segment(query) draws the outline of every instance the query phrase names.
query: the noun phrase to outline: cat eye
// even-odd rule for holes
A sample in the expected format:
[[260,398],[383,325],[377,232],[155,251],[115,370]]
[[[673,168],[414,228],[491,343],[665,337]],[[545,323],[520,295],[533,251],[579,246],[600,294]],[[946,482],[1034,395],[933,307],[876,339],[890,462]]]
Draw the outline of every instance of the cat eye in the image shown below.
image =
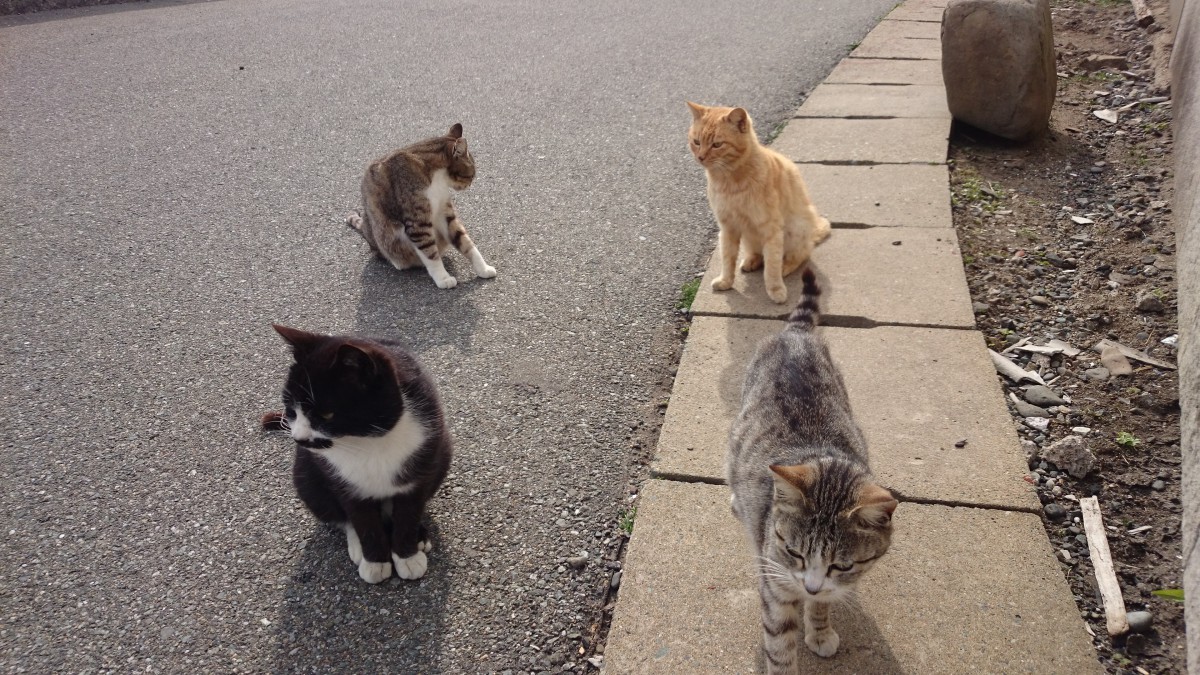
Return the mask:
[[692,144],[698,146],[700,145],[700,143],[699,139],[693,139]]
[[805,562],[803,554],[793,550],[789,547],[785,547],[785,551],[799,562],[802,570],[805,566]]
[[715,142],[710,146],[715,149],[724,146],[724,142]]
[[841,572],[849,572],[854,566],[854,562],[849,565],[830,564],[829,568],[831,571],[835,570]]
[[323,420],[327,420],[325,421],[331,420],[334,416],[334,412],[325,412],[327,413],[322,413],[318,416]]

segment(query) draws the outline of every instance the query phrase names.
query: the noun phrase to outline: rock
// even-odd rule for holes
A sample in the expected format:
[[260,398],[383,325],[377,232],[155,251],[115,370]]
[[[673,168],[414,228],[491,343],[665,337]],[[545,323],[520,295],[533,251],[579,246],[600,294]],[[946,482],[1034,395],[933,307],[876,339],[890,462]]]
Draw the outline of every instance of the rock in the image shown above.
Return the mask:
[[1139,634],[1148,632],[1152,626],[1153,622],[1153,616],[1151,612],[1142,610],[1144,611],[1129,611],[1126,616],[1130,632]]
[[1140,634],[1131,634],[1126,639],[1125,650],[1127,654],[1136,655],[1142,655],[1146,653],[1148,646],[1146,638]]
[[1126,58],[1121,56],[1092,54],[1083,59],[1079,64],[1079,68],[1084,71],[1089,73],[1106,69],[1119,71],[1128,69],[1128,63]]
[[1066,520],[1068,514],[1065,508],[1055,503],[1047,503],[1043,509],[1044,513],[1049,520],[1053,522],[1061,522]]
[[617,570],[613,575],[610,582],[610,588],[614,591],[618,590],[621,583],[622,576],[623,572],[621,570]]
[[1047,307],[1051,305],[1051,301],[1047,298],[1043,296],[1037,295],[1039,296],[1033,296],[1029,299],[1032,303],[1040,306]]
[[1041,456],[1076,478],[1083,478],[1095,468],[1096,458],[1088,448],[1082,437],[1073,435],[1063,438],[1051,444],[1042,450]]
[[1031,469],[1035,468],[1039,460],[1039,454],[1040,450],[1037,444],[1030,440],[1026,439],[1021,439],[1020,444],[1029,464]]
[[1102,364],[1109,372],[1111,376],[1120,376],[1132,374],[1133,370],[1129,361],[1118,348],[1110,345],[1103,348],[1100,358]]
[[1067,564],[1072,564],[1072,557],[1069,551],[1065,549],[1061,549],[1056,552],[1056,555],[1061,562]]
[[1046,410],[1037,406],[1019,400],[1014,402],[1014,406],[1019,416],[1026,418],[1049,418],[1053,416]]
[[[1040,432],[1045,432],[1049,426],[1049,418],[1030,416],[1028,417],[1023,417],[1023,422],[1029,427]],[[1022,405],[1029,405],[1021,402]]]
[[566,561],[567,565],[573,569],[578,570],[583,568],[586,565],[588,558],[587,554],[582,556],[567,558]]
[[1158,313],[1165,311],[1165,307],[1161,299],[1149,291],[1141,291],[1136,295],[1135,306],[1138,311]]
[[968,443],[968,439],[964,439],[957,440],[954,444],[954,448],[961,448],[965,447]]
[[1082,436],[1085,436],[1091,433],[1092,429],[1090,427],[1082,426],[1075,426],[1077,427],[1072,427],[1071,431]]
[[949,110],[956,119],[994,134],[1014,140],[1026,140],[1043,132],[1047,127],[1056,92],[1057,81],[1049,0],[951,0],[943,14],[941,36],[943,57],[942,70]]
[[1091,381],[1103,382],[1108,380],[1110,376],[1110,373],[1108,369],[1103,367],[1097,367],[1083,371],[1084,379]]
[[1122,285],[1129,285],[1135,281],[1135,277],[1117,272],[1110,272],[1108,276],[1109,280]]
[[1065,400],[1048,387],[1040,385],[1036,385],[1025,390],[1024,397],[1027,402],[1040,407],[1060,405],[1065,405]]
[[1154,480],[1151,485],[1151,489],[1157,491],[1161,491],[1165,489],[1165,482],[1162,480]]
[[974,314],[986,314],[990,309],[990,305],[986,303],[976,301],[972,303],[972,306]]

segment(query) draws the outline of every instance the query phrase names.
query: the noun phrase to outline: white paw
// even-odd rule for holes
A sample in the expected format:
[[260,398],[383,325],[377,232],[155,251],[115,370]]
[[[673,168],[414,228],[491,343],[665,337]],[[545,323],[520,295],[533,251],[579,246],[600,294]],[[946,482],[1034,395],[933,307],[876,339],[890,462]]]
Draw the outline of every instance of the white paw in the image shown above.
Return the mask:
[[345,219],[345,224],[357,230],[361,230],[362,226],[362,219],[360,215],[356,213],[350,213]]
[[496,269],[490,265],[484,265],[482,268],[476,269],[477,276],[481,278],[492,278],[496,277],[497,273]]
[[457,279],[452,276],[448,276],[441,279],[435,279],[435,284],[442,289],[450,289],[456,287],[457,283]]
[[433,552],[433,547],[432,542],[428,540],[424,540],[419,542],[418,547],[419,551],[426,553]]
[[424,551],[419,550],[414,555],[407,558],[401,558],[393,552],[392,557],[398,577],[405,579],[412,580],[421,578],[425,573],[427,569],[428,563],[427,557]]
[[360,541],[352,525],[346,524],[344,527],[347,540],[347,551],[350,558],[356,565],[360,565],[363,561],[363,555]]
[[711,285],[712,291],[722,291],[729,290],[733,285],[733,279],[731,278],[718,277],[712,281]]
[[362,560],[358,565],[358,571],[361,578],[368,583],[375,584],[382,582],[391,576],[392,570],[392,564],[387,562],[378,563]]
[[833,656],[839,647],[840,639],[837,633],[831,629],[819,633],[813,632],[806,634],[805,641],[810,650],[819,656],[827,658]]

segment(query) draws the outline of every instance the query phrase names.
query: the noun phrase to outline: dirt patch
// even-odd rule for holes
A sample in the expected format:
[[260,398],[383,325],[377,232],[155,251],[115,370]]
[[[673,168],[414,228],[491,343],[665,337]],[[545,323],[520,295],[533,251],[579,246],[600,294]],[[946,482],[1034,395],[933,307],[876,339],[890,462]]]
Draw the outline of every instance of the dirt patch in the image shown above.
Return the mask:
[[[951,148],[954,215],[979,326],[992,350],[1005,352],[1022,368],[1038,372],[1049,386],[1050,393],[1002,378],[1029,462],[1030,476],[1045,507],[1044,523],[1103,664],[1112,673],[1186,672],[1183,606],[1154,592],[1182,588],[1178,377],[1175,370],[1129,359],[1133,372],[1120,376],[1121,363],[1106,368],[1094,346],[1102,340],[1114,341],[1165,364],[1175,364],[1177,290],[1172,202],[1171,113],[1159,25],[1167,23],[1166,2],[1150,3],[1157,23],[1141,27],[1128,3],[1061,1],[1053,5],[1059,88],[1049,134],[1023,146],[1002,141],[968,127],[956,127]],[[1095,495],[1099,500],[1128,611],[1149,610],[1154,620],[1148,631],[1109,639],[1080,518],[1078,498]],[[1076,435],[1096,458],[1090,472],[1086,456],[1073,475],[1047,458],[1052,444]],[[1057,340],[1081,350],[1052,353]]]

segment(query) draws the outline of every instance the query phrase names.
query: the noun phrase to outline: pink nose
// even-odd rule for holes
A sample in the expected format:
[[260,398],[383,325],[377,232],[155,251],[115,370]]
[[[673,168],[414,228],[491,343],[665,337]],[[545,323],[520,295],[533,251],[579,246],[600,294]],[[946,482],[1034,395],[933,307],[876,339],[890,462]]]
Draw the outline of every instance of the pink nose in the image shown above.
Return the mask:
[[707,155],[702,154],[698,154],[700,155],[697,155],[698,160],[702,162],[705,160],[706,156]]
[[823,580],[819,580],[805,579],[804,584],[805,589],[809,594],[816,595],[820,591],[823,584]]

